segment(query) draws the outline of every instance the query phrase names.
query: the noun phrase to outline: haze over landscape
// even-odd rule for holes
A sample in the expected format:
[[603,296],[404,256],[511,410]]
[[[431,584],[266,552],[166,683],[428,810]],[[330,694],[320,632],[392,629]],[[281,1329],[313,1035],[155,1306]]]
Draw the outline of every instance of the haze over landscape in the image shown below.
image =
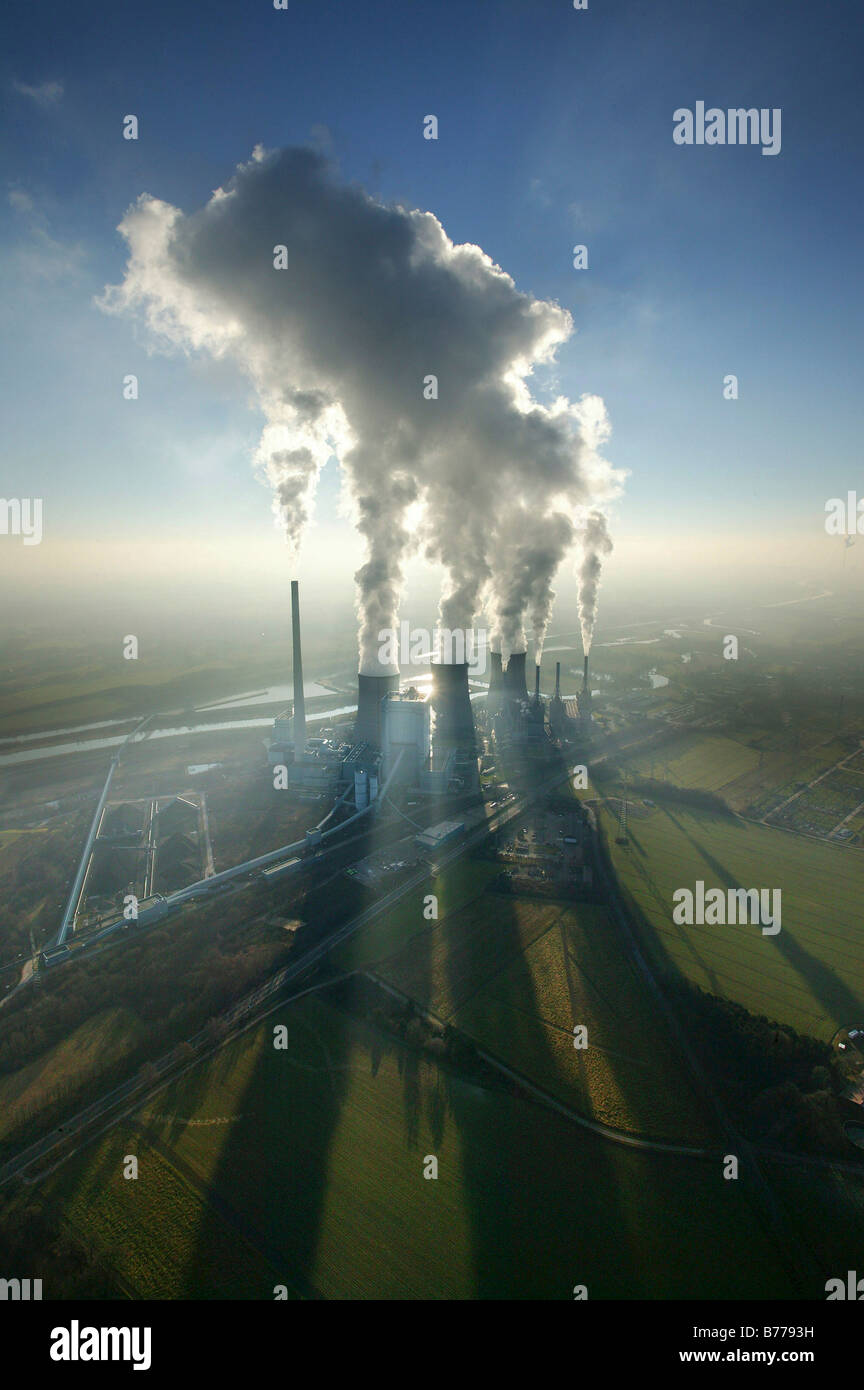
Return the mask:
[[0,69],[5,164],[0,224],[0,399],[4,420],[0,545],[0,1285],[3,1298],[155,1301],[556,1299],[661,1304],[734,1302],[855,1300],[864,1221],[864,492],[860,464],[861,167],[847,148],[860,119],[860,33],[851,3],[635,2],[373,5],[30,5],[11,0]]

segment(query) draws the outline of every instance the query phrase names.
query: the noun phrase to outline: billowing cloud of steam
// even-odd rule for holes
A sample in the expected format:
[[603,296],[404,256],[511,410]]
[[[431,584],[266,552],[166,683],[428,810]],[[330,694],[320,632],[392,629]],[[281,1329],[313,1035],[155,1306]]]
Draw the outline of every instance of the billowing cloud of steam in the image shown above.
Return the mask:
[[[109,311],[142,314],[152,334],[174,348],[232,358],[253,383],[265,420],[255,462],[274,490],[274,511],[295,551],[307,523],[318,474],[333,453],[340,459],[357,527],[366,542],[366,560],[357,574],[361,670],[377,669],[378,630],[396,626],[405,559],[414,541],[409,519],[419,502],[424,508],[420,534],[426,553],[447,571],[440,618],[447,628],[468,627],[487,600],[506,651],[517,649],[527,620],[541,646],[553,597],[552,578],[573,537],[573,515],[616,493],[619,477],[598,454],[606,413],[596,397],[539,404],[526,384],[535,365],[548,362],[573,330],[570,315],[559,306],[527,295],[477,246],[453,244],[433,214],[383,205],[357,187],[340,182],[322,155],[304,148],[264,153],[259,147],[205,206],[189,215],[145,193],[119,224],[131,252],[122,285],[107,289],[100,303]],[[287,269],[274,269],[274,247],[287,246]],[[438,399],[425,399],[424,381],[437,377]]]
[[579,588],[578,601],[583,649],[586,655],[590,650],[596,619],[598,591],[603,559],[614,548],[608,533],[605,515],[597,510],[588,515],[580,534],[581,560],[578,569]]

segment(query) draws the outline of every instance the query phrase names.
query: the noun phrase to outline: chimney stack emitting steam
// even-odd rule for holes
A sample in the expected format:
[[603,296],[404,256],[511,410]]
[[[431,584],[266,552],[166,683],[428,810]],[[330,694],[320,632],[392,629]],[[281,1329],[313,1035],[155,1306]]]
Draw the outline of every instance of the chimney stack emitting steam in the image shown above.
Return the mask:
[[504,674],[504,688],[506,693],[510,698],[519,699],[527,701],[528,697],[526,678],[526,651],[511,653]]
[[[599,507],[618,495],[623,478],[601,455],[610,428],[599,396],[543,403],[531,392],[534,366],[550,363],[574,332],[572,316],[556,302],[527,295],[478,245],[453,243],[434,213],[385,202],[344,179],[322,154],[309,148],[266,150],[258,145],[204,205],[187,214],[164,200],[142,193],[119,223],[130,253],[121,284],[107,287],[98,302],[105,311],[140,316],[155,339],[177,350],[230,361],[252,384],[265,422],[253,462],[273,488],[273,508],[295,555],[306,529],[319,477],[332,455],[338,457],[366,555],[357,575],[361,672],[377,680],[378,632],[397,628],[404,567],[417,536],[408,519],[416,503],[426,499],[427,555],[447,571],[441,618],[445,627],[469,627],[485,587],[504,623],[505,650],[519,649],[525,620],[530,620],[539,655],[554,596],[551,581],[576,536],[581,534],[580,617],[586,649],[591,646],[602,557],[612,548]],[[419,391],[405,392],[400,383],[422,381],[431,360],[449,387],[449,410],[430,410]],[[293,273],[275,276],[269,256],[249,257],[249,247],[272,245],[276,221]],[[590,511],[584,526],[573,520],[578,509]]]
[[382,721],[381,703],[387,694],[399,691],[399,674],[368,675],[361,672],[358,676],[358,707],[355,728],[355,743],[365,742],[377,749],[381,748]]
[[291,587],[293,661],[293,720],[292,725],[295,761],[300,761],[304,756],[306,740],[305,703],[303,684],[300,625],[299,598],[299,582],[293,579]]
[[476,739],[468,679],[468,663],[440,663],[432,662],[431,666],[433,685],[432,703],[436,719],[435,732],[437,741],[457,745],[472,745]]

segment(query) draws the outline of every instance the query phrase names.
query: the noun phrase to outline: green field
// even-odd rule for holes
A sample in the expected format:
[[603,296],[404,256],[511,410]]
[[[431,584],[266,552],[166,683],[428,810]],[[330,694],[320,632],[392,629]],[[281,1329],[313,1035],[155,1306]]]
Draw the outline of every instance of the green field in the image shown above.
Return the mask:
[[[45,1197],[109,1257],[122,1286],[136,1297],[271,1298],[278,1283],[295,1295],[335,1298],[571,1298],[574,1284],[586,1284],[590,1298],[780,1297],[789,1291],[787,1267],[756,1219],[746,1184],[723,1182],[720,1163],[626,1149],[591,1135],[533,1102],[470,1084],[312,996],[280,1011],[152,1098],[141,1113],[56,1170],[44,1185]],[[272,1026],[277,1019],[288,1027],[287,1051],[272,1046]],[[122,1178],[123,1159],[133,1153],[140,1161],[138,1180]],[[438,1158],[438,1180],[423,1178],[425,1156]]]
[[0,1079],[0,1143],[48,1105],[73,1098],[85,1086],[128,1054],[140,1039],[143,1031],[140,1021],[126,1009],[114,1008],[94,1015],[36,1061]]
[[[694,982],[712,993],[734,999],[755,1013],[790,1024],[799,1031],[827,1040],[838,1027],[864,1022],[864,858],[857,852],[735,818],[660,805],[629,823],[629,845],[615,844],[615,815],[604,812],[602,820],[617,876],[651,927],[649,944],[659,964],[670,962]],[[672,923],[673,891],[701,880],[709,887],[778,888],[782,891],[782,930],[775,936],[763,935],[758,926],[686,926]]]
[[[717,1135],[691,1087],[689,1077],[658,1010],[606,911],[586,904],[558,906],[550,928],[499,971],[488,969],[485,983],[455,1015],[455,1023],[482,1045],[579,1113],[617,1129],[694,1144],[709,1144]],[[574,1048],[573,1028],[578,1023],[588,1028],[588,1049]]]
[[398,949],[430,926],[423,915],[423,900],[429,894],[437,895],[439,917],[464,906],[476,898],[499,872],[499,867],[494,863],[465,857],[448,868],[444,874],[432,877],[363,930],[338,947],[332,954],[333,963],[341,970],[348,971],[366,968]]
[[405,948],[388,959],[378,971],[398,989],[445,1020],[450,1020],[456,1011],[480,989],[488,979],[545,933],[561,914],[561,904],[486,892],[468,905],[445,913],[437,923],[428,924],[425,931],[415,936]]
[[[434,882],[439,901],[439,920],[426,923],[422,914],[423,897],[433,886],[422,886],[382,920],[373,924],[335,953],[334,961],[341,969],[372,968],[376,975],[443,1021],[454,1023],[480,1046],[585,1117],[625,1130],[695,1144],[710,1142],[712,1129],[645,983],[631,963],[628,948],[605,911],[595,906],[517,896],[488,890],[497,866],[483,861],[461,861]],[[578,1024],[588,1027],[588,1049],[574,1048],[573,1028]]]
[[759,766],[759,751],[745,743],[723,736],[682,734],[654,749],[622,759],[621,765],[631,775],[667,781],[679,787],[716,791]]

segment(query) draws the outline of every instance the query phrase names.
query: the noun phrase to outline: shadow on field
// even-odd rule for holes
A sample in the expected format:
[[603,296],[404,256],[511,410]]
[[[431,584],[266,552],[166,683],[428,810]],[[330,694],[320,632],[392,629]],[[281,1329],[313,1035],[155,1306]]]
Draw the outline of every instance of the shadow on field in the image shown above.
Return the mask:
[[[508,1093],[490,1114],[485,1131],[479,1132],[474,1108],[458,1086],[453,1097],[453,1117],[460,1129],[462,1162],[461,1178],[471,1232],[475,1281],[473,1297],[481,1299],[571,1298],[574,1284],[587,1284],[593,1296],[633,1296],[640,1283],[628,1253],[628,1213],[615,1174],[613,1148],[591,1138],[552,1114],[518,1082],[504,1082]],[[525,960],[518,901],[504,894],[494,894],[497,924],[493,951],[476,963],[475,989],[467,988],[464,971],[455,970],[456,950],[448,951],[450,993],[464,1005],[481,993],[497,998],[496,984],[506,972],[507,1004],[491,1015],[493,1025],[481,1028],[483,1049],[542,1087],[559,1068],[530,968]],[[604,1288],[605,1261],[596,1257],[605,1240],[622,1255],[615,1278]],[[584,1079],[585,1053],[572,1046],[572,1026],[580,1021],[578,1013],[568,1023],[567,1056],[577,1075]],[[577,1187],[561,1182],[561,1144],[568,1146],[568,1167],[580,1169]],[[564,933],[556,923],[547,930]],[[447,918],[442,927],[449,937]]]
[[[662,893],[650,869],[650,858],[642,847],[638,839],[638,833],[631,823],[628,834],[630,848],[635,849],[644,863],[640,864],[639,868],[652,896],[664,914],[668,916],[670,930],[675,932],[683,948],[690,954],[709,982],[711,991],[718,994],[722,992],[719,980],[714,969],[709,960],[705,958],[699,950],[692,935],[672,920],[671,907],[668,897]],[[640,912],[640,916],[647,922],[649,918]],[[652,926],[651,931],[652,941],[656,935]],[[669,959],[663,947],[664,959]],[[659,946],[659,935],[657,939]]]
[[[705,1167],[711,1160],[622,1147],[579,1126],[530,1091],[530,1083],[584,1115],[609,1091],[637,1134],[652,1132],[651,1084],[679,1084],[678,1063],[638,1055],[640,1039],[614,989],[618,966],[598,949],[596,969],[589,961],[579,905],[489,891],[427,926],[380,973],[412,999],[454,1025],[457,1033],[436,1039],[425,1023],[391,995],[354,983],[288,1005],[223,1048],[153,1103],[156,1113],[175,1105],[176,1119],[151,1123],[207,1199],[189,1267],[189,1284],[204,1283],[201,1265],[227,1227],[254,1247],[273,1270],[247,1297],[273,1299],[273,1286],[284,1283],[293,1297],[571,1298],[575,1285],[585,1285],[591,1298],[736,1297],[783,1294],[772,1259],[753,1223],[748,1195]],[[572,1028],[588,1019],[603,1065],[573,1046]],[[536,974],[524,955],[527,945],[547,938],[553,950]],[[478,1060],[464,1040],[467,1036],[516,1074],[508,1075]],[[430,1154],[440,1158],[438,1180],[424,1179],[424,1161]],[[275,1049],[273,1028],[287,1026],[287,1048]],[[227,1123],[189,1127],[188,1118],[224,1119]],[[417,888],[418,916],[427,887]]]
[[[290,1004],[267,1018],[261,1028],[253,1028],[218,1051],[210,1061],[191,1070],[180,1087],[170,1092],[180,1113],[166,1135],[172,1163],[187,1161],[199,1180],[206,1203],[188,1273],[190,1284],[207,1274],[197,1265],[221,1225],[237,1231],[272,1267],[272,1282],[247,1290],[249,1299],[273,1299],[276,1285],[286,1285],[290,1297],[320,1298],[315,1282],[319,1237],[328,1190],[330,1153],[350,1075],[350,1037],[345,1030],[320,1031]],[[287,1027],[287,1047],[275,1047],[276,1028]],[[218,1123],[190,1127],[182,1121],[193,1116]]]
[[[857,995],[831,967],[807,950],[786,927],[782,926],[780,931],[769,939],[793,968],[809,986],[823,1008],[827,1017],[834,1021],[835,1027],[846,1025],[846,1020],[860,1017],[864,1008],[864,997]],[[676,827],[693,845],[717,877],[719,883],[726,889],[738,889],[763,885],[744,885],[718,860],[709,852],[702,841],[697,839],[667,810],[670,819]],[[717,994],[722,994],[724,990],[712,980],[712,987]]]

